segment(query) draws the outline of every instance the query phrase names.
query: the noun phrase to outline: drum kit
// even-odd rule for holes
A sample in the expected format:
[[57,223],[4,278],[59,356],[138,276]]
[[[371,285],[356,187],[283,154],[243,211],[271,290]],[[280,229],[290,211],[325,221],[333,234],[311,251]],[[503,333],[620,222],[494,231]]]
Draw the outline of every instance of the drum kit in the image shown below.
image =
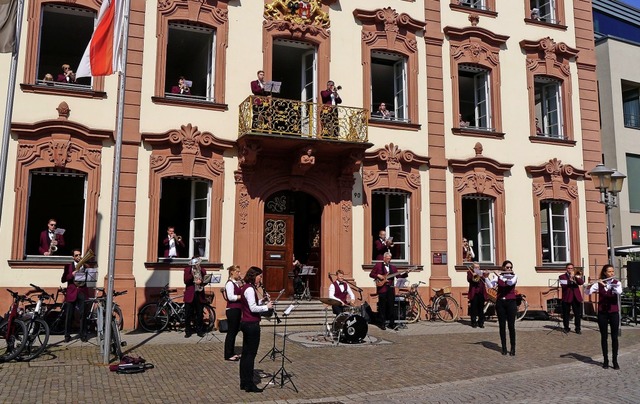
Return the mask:
[[334,341],[350,344],[355,344],[363,342],[367,335],[368,331],[368,324],[364,316],[364,306],[348,306],[343,313],[337,314],[330,326],[328,321],[327,314],[328,306],[342,306],[342,301],[329,298],[318,298],[321,302],[327,305],[325,308],[325,319],[324,330],[326,330],[325,337],[330,337]]

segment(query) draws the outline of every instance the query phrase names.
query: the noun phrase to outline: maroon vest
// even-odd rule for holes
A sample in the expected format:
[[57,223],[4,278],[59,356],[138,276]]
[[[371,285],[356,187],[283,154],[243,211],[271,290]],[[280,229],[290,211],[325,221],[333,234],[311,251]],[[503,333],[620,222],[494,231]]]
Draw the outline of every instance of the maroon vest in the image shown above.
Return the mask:
[[[346,286],[344,292],[342,292],[340,287],[339,286],[339,282],[336,280],[337,281],[333,282],[334,288],[335,289],[334,294],[335,297],[345,303],[347,303],[347,296],[349,295],[347,291]],[[346,282],[343,284],[347,285]]]
[[[611,290],[607,291],[603,285],[599,284],[599,300],[598,311],[602,313],[614,313],[619,312],[618,300],[618,296]],[[619,281],[613,281],[614,285]]]
[[[235,301],[231,301],[227,300],[227,309],[241,309],[242,307],[242,296],[240,299]],[[230,281],[227,281],[232,283],[234,287],[234,294],[237,295],[242,295],[242,291],[240,287],[238,287],[236,283],[229,280]]]
[[258,302],[258,298],[257,293],[255,289],[252,284],[246,283],[241,289],[241,296],[242,294],[241,303],[241,309],[242,311],[241,322],[250,322],[248,323],[260,322],[261,318],[259,313],[253,313],[250,309],[249,305],[244,296],[247,289],[251,288],[255,298],[256,303]]
[[510,300],[515,300],[516,298],[515,289],[515,285],[509,285],[504,282],[500,279],[498,281],[497,299]]

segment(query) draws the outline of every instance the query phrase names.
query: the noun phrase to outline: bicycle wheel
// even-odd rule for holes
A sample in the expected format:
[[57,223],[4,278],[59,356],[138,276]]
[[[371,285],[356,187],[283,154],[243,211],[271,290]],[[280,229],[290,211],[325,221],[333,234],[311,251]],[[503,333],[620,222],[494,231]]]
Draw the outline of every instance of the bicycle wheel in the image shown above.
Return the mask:
[[525,316],[527,312],[528,308],[528,303],[523,295],[520,301],[520,302],[517,307],[516,321],[518,321],[522,320]]
[[203,306],[203,327],[205,332],[210,332],[214,330],[215,328],[215,324],[216,316],[215,312],[212,307],[208,304],[207,304]]
[[123,316],[122,311],[118,304],[114,303],[113,306],[113,314],[115,318],[119,330],[123,330]]
[[160,307],[155,303],[150,303],[144,306],[143,306],[138,315],[140,325],[146,332],[160,332],[167,328],[169,321],[169,313],[165,307]]
[[115,318],[112,318],[110,323],[111,327],[111,351],[116,357],[119,361],[123,355],[121,350],[122,342],[121,342],[119,329]]
[[434,308],[436,312],[439,319],[445,322],[452,322],[457,320],[459,311],[459,306],[456,300],[451,296],[445,295],[437,298],[434,303]]
[[419,302],[417,298],[413,298],[408,302],[406,316],[406,321],[409,323],[413,323],[417,322],[420,318],[421,314],[421,307]]
[[50,333],[54,335],[60,335],[64,334],[65,326],[65,321],[66,317],[65,312],[62,307],[58,307],[51,310],[47,312],[44,316],[44,318],[48,325],[49,325]]
[[8,336],[8,321],[5,320],[0,323],[0,362],[6,362],[12,360],[18,356],[24,348],[27,341],[27,330],[26,325],[22,321],[15,319],[12,324],[12,331]]
[[46,349],[50,334],[49,326],[43,319],[38,318],[27,321],[28,338],[24,348],[20,354],[16,359],[22,361],[29,361],[37,357]]

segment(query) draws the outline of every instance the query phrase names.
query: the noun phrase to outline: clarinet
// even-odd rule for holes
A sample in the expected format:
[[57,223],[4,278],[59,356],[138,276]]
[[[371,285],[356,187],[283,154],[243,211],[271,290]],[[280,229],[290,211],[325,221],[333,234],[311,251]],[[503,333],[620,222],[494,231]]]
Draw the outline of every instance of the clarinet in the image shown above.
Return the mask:
[[[263,300],[263,304],[270,302],[270,296],[266,290],[266,289],[262,283],[260,286],[261,290],[262,288]],[[274,309],[272,308],[265,312],[261,312],[260,315],[263,317],[267,318],[271,318],[272,317],[274,313]]]

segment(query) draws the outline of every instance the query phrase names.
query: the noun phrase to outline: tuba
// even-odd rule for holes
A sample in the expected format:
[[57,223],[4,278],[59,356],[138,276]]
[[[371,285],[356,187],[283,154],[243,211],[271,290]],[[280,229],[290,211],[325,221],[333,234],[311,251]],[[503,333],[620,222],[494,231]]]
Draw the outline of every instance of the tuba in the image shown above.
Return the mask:
[[[83,265],[96,256],[90,248],[81,259],[75,266],[75,270],[79,273],[84,275],[84,279],[85,280],[74,279],[74,284],[79,287],[83,287],[86,286],[86,270]],[[79,277],[82,279],[83,277]]]

